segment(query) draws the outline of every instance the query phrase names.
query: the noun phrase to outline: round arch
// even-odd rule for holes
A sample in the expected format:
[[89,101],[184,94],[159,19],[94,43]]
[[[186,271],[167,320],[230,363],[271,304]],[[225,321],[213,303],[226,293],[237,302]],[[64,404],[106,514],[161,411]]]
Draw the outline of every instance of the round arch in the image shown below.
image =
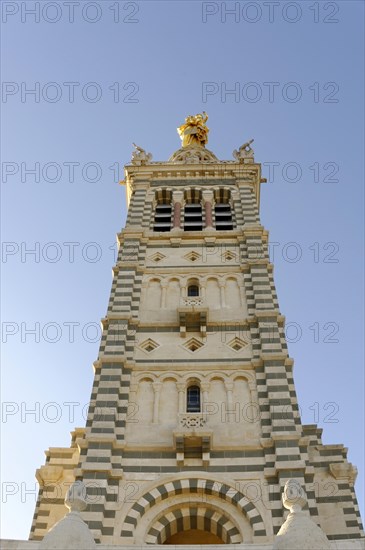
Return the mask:
[[178,495],[188,495],[192,497],[199,495],[204,496],[208,499],[213,497],[222,505],[230,505],[245,517],[248,521],[251,527],[253,536],[260,537],[260,540],[267,535],[263,519],[259,511],[253,503],[242,493],[233,486],[223,482],[216,480],[199,477],[189,477],[187,478],[179,478],[159,484],[142,495],[133,505],[125,518],[122,529],[121,536],[133,537],[134,532],[142,517],[153,507],[165,500]]
[[138,384],[142,382],[143,381],[147,381],[152,382],[152,383],[157,381],[157,377],[154,374],[150,373],[144,373],[136,377],[135,382]]
[[181,381],[187,384],[194,381],[201,383],[206,379],[200,373],[192,371],[193,372],[188,372],[184,374],[182,372],[181,375]]
[[149,529],[144,542],[151,544],[163,544],[170,538],[179,533],[190,530],[204,532],[215,535],[221,540],[223,544],[237,544],[242,542],[242,536],[238,528],[229,516],[222,510],[209,504],[193,503],[178,504],[168,508],[158,515]]

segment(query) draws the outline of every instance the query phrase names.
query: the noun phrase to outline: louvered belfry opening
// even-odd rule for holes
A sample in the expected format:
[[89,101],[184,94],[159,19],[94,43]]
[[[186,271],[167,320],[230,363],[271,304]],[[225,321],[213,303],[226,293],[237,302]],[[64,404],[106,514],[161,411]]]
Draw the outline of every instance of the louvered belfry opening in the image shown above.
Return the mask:
[[203,228],[203,220],[202,197],[201,190],[193,189],[186,190],[185,193],[184,222],[184,231],[201,231]]
[[232,210],[230,202],[230,191],[226,189],[222,188],[215,191],[215,226],[217,230],[233,230],[233,221]]
[[164,189],[156,192],[156,202],[153,231],[158,232],[166,232],[171,230],[172,222],[172,191]]

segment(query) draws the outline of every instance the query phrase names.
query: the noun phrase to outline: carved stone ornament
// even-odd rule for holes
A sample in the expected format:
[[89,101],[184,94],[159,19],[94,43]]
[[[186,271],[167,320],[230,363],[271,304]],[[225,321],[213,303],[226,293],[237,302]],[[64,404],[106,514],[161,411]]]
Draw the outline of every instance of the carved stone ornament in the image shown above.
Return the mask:
[[87,525],[81,517],[80,512],[86,509],[87,505],[86,498],[86,488],[83,482],[77,481],[72,484],[67,493],[65,500],[65,506],[69,509],[69,513],[51,528],[41,541],[39,547],[40,550],[94,550],[96,546],[94,539]]
[[255,139],[251,139],[251,140],[247,142],[240,146],[238,150],[234,150],[233,152],[233,156],[238,162],[243,163],[249,159],[253,159],[254,157],[254,151],[252,147],[251,148],[251,144],[254,140]]
[[36,477],[41,487],[48,484],[56,484],[62,477],[64,471],[62,466],[58,466],[52,465],[46,464],[48,465],[41,466],[36,472]]
[[219,162],[216,156],[210,151],[202,147],[191,146],[189,147],[184,147],[178,150],[170,157],[169,162],[187,164],[210,163],[214,163]]
[[329,470],[332,475],[336,479],[344,479],[348,480],[353,483],[355,482],[358,473],[357,468],[350,463],[330,463],[329,466]]
[[87,508],[86,495],[86,488],[83,482],[79,481],[75,481],[68,490],[65,499],[65,506],[72,512],[79,512],[83,511]]
[[300,512],[304,508],[307,503],[307,496],[299,481],[295,479],[290,479],[285,485],[282,497],[283,506],[291,512]]
[[132,152],[131,164],[134,165],[145,165],[152,161],[152,154],[147,152],[142,148],[133,143],[134,148],[135,146],[135,151]]
[[206,419],[202,413],[184,413],[186,414],[181,414],[179,418],[181,427],[191,429],[204,427],[204,425],[206,421]]
[[295,479],[291,479],[286,482],[282,497],[283,506],[291,511],[286,520],[281,527],[274,540],[273,550],[328,550],[331,548],[329,540],[323,530],[311,519],[308,511],[302,511],[307,503],[307,496],[299,481]]

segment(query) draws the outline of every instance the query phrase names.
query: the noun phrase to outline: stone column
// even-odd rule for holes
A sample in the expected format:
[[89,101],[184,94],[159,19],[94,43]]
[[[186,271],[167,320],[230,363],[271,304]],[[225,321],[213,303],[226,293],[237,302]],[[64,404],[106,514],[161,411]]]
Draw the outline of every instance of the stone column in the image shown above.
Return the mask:
[[201,281],[200,283],[201,295],[202,300],[205,301],[206,297],[206,285],[205,281]]
[[251,409],[250,411],[248,406],[246,410],[246,415],[247,419],[251,422],[256,422],[259,420],[260,416],[260,411],[259,407],[258,398],[257,388],[255,382],[254,382],[250,380],[248,383],[249,388],[250,392],[250,403]]
[[219,281],[220,293],[220,295],[221,307],[224,308],[226,307],[225,298],[225,281]]
[[159,411],[160,393],[162,384],[159,382],[157,382],[152,384],[154,392],[154,396],[153,417],[153,424],[157,424],[159,421]]
[[162,281],[161,284],[162,291],[161,296],[161,307],[162,309],[166,308],[166,296],[168,284],[166,281]]
[[252,403],[258,404],[258,397],[256,383],[251,380],[248,381],[248,385],[250,392],[250,398]]
[[205,229],[209,229],[209,230],[213,229],[213,220],[212,207],[214,198],[213,197],[213,191],[211,190],[204,190],[202,196],[203,194],[203,202],[205,209]]
[[141,301],[144,300],[142,301],[146,300],[148,289],[148,281],[143,281],[141,287]]
[[204,405],[209,402],[209,393],[210,383],[208,382],[204,382],[202,383],[201,384],[201,411],[204,412]]
[[227,400],[226,404],[227,408],[227,414],[226,419],[227,417],[228,422],[231,422],[231,415],[235,413],[233,405],[233,391],[234,383],[230,381],[229,382],[225,382],[226,394]]
[[183,198],[183,192],[181,191],[173,191],[173,229],[180,229],[181,227],[181,213]]
[[231,407],[233,403],[233,391],[234,383],[232,382],[225,382],[225,386],[227,395],[227,405],[229,409],[233,408]]
[[240,294],[241,304],[241,306],[244,306],[246,302],[246,299],[245,292],[244,288],[240,282],[238,282]]
[[180,283],[180,303],[182,303],[185,299],[186,301],[187,295],[187,289],[186,291],[187,286],[185,281],[181,282]]
[[178,396],[178,410],[179,414],[181,414],[185,412],[185,387],[186,389],[185,383],[177,383],[176,386],[177,386]]
[[[129,414],[134,415],[134,412],[136,412],[136,416],[138,419],[138,407],[137,400],[138,384],[134,383],[130,383],[129,394],[129,398],[128,405],[130,408],[129,412],[127,409],[127,418]],[[119,420],[119,416],[118,414],[118,418]]]

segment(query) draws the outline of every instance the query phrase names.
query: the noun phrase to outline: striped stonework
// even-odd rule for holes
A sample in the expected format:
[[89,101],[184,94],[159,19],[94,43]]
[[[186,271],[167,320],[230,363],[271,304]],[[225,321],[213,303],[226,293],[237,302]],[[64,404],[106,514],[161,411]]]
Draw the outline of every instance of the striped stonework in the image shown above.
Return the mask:
[[170,204],[172,201],[172,189],[162,188],[155,191],[155,198],[156,204]]
[[[166,507],[173,496],[187,494],[193,497],[198,494],[202,496],[214,496],[238,508],[243,515],[247,517],[252,528],[253,534],[256,538],[265,537],[266,532],[263,520],[260,514],[254,505],[241,493],[233,487],[226,484],[212,480],[195,478],[191,479],[187,478],[160,485],[156,487],[151,491],[143,495],[133,506],[125,519],[121,535],[128,537],[133,536],[133,529],[137,525],[140,518],[150,509],[162,500],[166,500]],[[237,529],[229,522],[230,528],[225,535],[227,542],[235,542],[229,538],[234,535],[236,542],[240,542],[240,535]],[[185,510],[185,516],[194,515],[188,506]],[[151,531],[147,534],[151,538]],[[176,533],[171,533],[169,536]]]
[[137,189],[134,191],[128,212],[126,227],[131,226],[135,226],[142,227],[142,221],[144,213],[146,196],[147,191],[146,187],[142,187],[141,189]]
[[231,191],[229,188],[225,187],[226,188],[219,188],[214,190],[214,198],[216,202],[220,203],[227,204],[230,202],[231,196]]
[[268,250],[268,233],[259,222],[261,167],[250,157],[249,162],[217,161],[212,157],[208,162],[187,163],[171,161],[126,166],[126,181],[129,206],[126,226],[118,236],[118,250],[107,311],[102,320],[102,336],[85,428],[74,430],[70,449],[49,449],[46,464],[37,471],[40,488],[30,538],[39,541],[66,512],[62,502],[68,487],[76,478],[85,482],[89,505],[83,516],[98,543],[113,546],[157,544],[192,541],[186,534],[214,535],[223,544],[271,544],[285,519],[281,498],[285,482],[295,477],[305,489],[309,501],[306,511],[331,540],[355,539],[364,536],[354,486],[357,469],[348,462],[344,445],[322,445],[320,428],[301,423],[293,376],[293,360],[289,357],[285,333],[285,319],[279,308]]
[[242,209],[243,217],[244,224],[255,224],[259,225],[259,221],[258,206],[253,192],[252,187],[240,186],[239,189],[241,200]]
[[162,514],[149,530],[146,540],[147,544],[164,544],[167,539],[179,532],[191,529],[197,529],[215,534],[221,539],[224,544],[237,544],[242,542],[242,538],[238,529],[229,518],[222,513],[203,505],[189,506],[186,505]]
[[201,202],[202,198],[202,189],[196,187],[192,187],[187,189],[184,191],[184,197],[185,201],[191,204],[197,204]]

